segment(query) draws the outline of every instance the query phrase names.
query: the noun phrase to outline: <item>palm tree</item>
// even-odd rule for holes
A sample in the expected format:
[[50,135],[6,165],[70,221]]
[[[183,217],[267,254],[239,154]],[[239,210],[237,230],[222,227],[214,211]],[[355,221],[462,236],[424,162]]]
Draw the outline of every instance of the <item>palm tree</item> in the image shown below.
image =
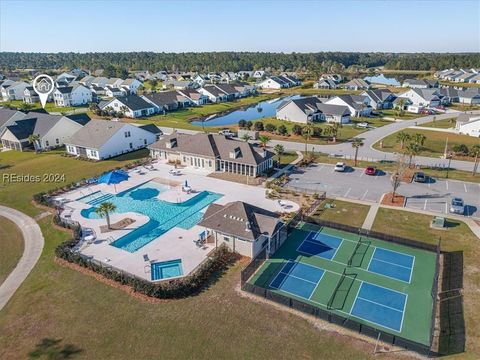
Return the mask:
[[404,149],[405,144],[409,139],[410,141],[410,135],[407,133],[403,131],[402,131],[398,133],[397,134],[396,138],[397,142],[400,142],[400,149]]
[[420,145],[415,142],[411,142],[406,145],[405,152],[409,157],[409,159],[408,168],[409,166],[410,168],[413,157],[419,154],[420,150]]
[[351,143],[352,147],[353,148],[355,149],[354,166],[357,166],[357,161],[358,151],[360,147],[364,145],[363,141],[362,140],[358,138],[354,138]]
[[108,230],[109,229],[111,228],[110,223],[110,213],[114,212],[116,209],[116,207],[113,203],[109,202],[104,202],[95,210],[96,214],[100,216],[100,217],[104,217],[106,218]]
[[474,177],[476,173],[478,168],[478,162],[480,154],[480,145],[476,144],[470,148],[470,156],[473,156],[474,158],[474,165],[472,174]]
[[314,126],[310,123],[308,124],[302,128],[302,132],[301,135],[305,142],[305,153],[307,153],[308,147],[308,142],[313,134],[314,132]]
[[278,164],[280,165],[281,156],[283,155],[285,150],[284,149],[283,145],[279,144],[278,144],[274,146],[274,151],[276,154],[278,158]]
[[401,98],[399,98],[399,101],[397,103],[397,116],[402,116],[404,111],[404,107],[406,103],[405,99]]
[[333,124],[325,129],[326,130],[326,134],[330,135],[332,138],[332,140],[335,144],[336,142],[339,131],[339,129],[343,126],[339,123],[333,123]]
[[259,135],[259,141],[262,147],[265,148],[266,148],[268,143],[271,139],[270,137],[265,135],[261,135],[260,137]]
[[420,146],[423,146],[426,140],[426,136],[420,133],[417,133],[413,135],[413,139],[411,140],[415,141],[413,142]]
[[36,152],[37,152],[39,148],[38,143],[39,145],[40,136],[37,134],[31,134],[30,136],[29,134],[28,140],[31,145],[32,143]]
[[250,141],[250,139],[251,141],[253,137],[250,134],[246,133],[242,136],[242,140],[244,140],[246,142]]

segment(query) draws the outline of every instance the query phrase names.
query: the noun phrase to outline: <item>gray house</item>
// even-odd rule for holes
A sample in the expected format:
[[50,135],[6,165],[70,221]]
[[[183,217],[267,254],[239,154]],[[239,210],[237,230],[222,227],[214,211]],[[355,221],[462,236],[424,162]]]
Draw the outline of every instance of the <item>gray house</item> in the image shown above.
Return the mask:
[[280,104],[276,111],[276,115],[277,119],[301,123],[305,124],[311,122],[322,121],[344,123],[348,123],[350,120],[350,111],[347,106],[331,104],[324,104],[318,97],[312,96],[314,97],[309,97],[297,99],[293,99]]
[[387,89],[376,89],[372,90],[368,90],[362,93],[361,95],[368,97],[370,101],[370,106],[374,109],[390,109],[393,107],[393,103],[396,97],[396,95]]

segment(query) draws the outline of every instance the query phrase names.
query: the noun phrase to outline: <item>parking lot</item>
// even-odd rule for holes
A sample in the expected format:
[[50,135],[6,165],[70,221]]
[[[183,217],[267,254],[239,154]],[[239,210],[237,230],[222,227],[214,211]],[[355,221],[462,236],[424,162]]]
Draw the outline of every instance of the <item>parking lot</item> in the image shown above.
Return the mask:
[[[379,202],[383,194],[392,191],[389,174],[380,171],[374,176],[365,175],[363,169],[355,168],[349,168],[344,172],[335,172],[332,164],[315,164],[305,168],[297,169],[290,175],[291,181],[286,185],[292,189],[299,191],[321,192],[325,191],[328,197],[339,197],[370,202]],[[454,197],[461,197],[465,203],[465,216],[480,219],[480,184],[471,183],[453,180],[438,179],[429,179],[428,183],[402,183],[397,192],[407,197],[406,207],[445,214],[449,213],[450,200]]]

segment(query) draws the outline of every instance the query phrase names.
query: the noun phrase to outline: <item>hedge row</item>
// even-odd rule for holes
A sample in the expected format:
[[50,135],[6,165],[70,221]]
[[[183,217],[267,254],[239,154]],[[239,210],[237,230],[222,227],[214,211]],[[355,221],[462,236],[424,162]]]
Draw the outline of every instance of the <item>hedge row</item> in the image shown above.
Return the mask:
[[198,293],[206,284],[213,274],[225,269],[236,260],[237,256],[229,251],[227,247],[223,245],[214,250],[211,256],[207,258],[195,272],[183,278],[163,281],[158,283],[154,283],[117,270],[99,265],[82,256],[77,252],[73,251],[74,246],[78,243],[78,239],[73,238],[62,243],[55,250],[56,256],[69,262],[74,263],[100,274],[107,278],[124,285],[132,287],[134,291],[154,298],[167,299],[183,298]]

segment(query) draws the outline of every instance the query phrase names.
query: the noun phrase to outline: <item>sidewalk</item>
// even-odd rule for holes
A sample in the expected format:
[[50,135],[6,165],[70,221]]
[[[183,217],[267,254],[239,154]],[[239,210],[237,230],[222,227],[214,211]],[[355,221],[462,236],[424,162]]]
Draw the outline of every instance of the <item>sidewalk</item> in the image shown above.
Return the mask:
[[286,166],[284,168],[280,169],[267,179],[267,181],[271,181],[282,176],[283,174],[287,172],[297,164],[301,161],[303,160],[303,155],[301,151],[296,151],[297,157],[296,159]]

